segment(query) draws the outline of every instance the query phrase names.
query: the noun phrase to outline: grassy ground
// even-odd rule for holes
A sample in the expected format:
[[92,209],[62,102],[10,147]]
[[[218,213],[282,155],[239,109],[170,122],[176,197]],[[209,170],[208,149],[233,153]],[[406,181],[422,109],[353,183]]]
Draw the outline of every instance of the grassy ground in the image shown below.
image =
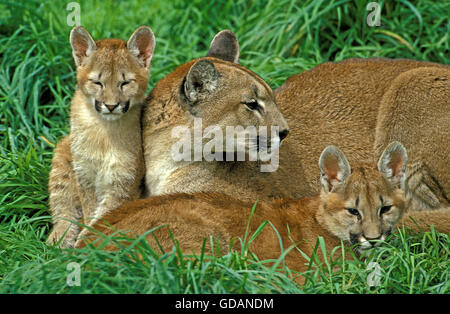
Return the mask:
[[[66,1],[23,0],[0,3],[0,293],[86,293],[90,292],[205,293],[301,293],[449,293],[449,237],[432,231],[412,236],[400,233],[366,260],[349,262],[331,261],[309,275],[310,279],[304,287],[298,287],[286,276],[274,271],[272,267],[247,252],[232,252],[218,258],[210,257],[210,251],[200,256],[190,256],[178,250],[163,253],[153,251],[140,240],[134,246],[113,254],[91,249],[63,251],[44,245],[49,229],[47,180],[54,144],[68,132],[68,110],[75,83],[74,67],[68,37],[71,27],[66,24]],[[237,34],[241,47],[241,63],[260,75],[274,88],[280,86],[286,78],[326,61],[337,61],[351,57],[373,57],[408,58],[449,64],[450,3],[445,1],[378,1],[382,4],[381,27],[368,27],[366,23],[366,1],[216,1],[134,1],[116,3],[80,1],[81,22],[95,38],[116,37],[126,39],[138,25],[149,25],[155,33],[157,41],[149,88],[179,65],[193,58],[204,55],[214,34],[222,29],[231,29]],[[65,281],[72,272],[66,268],[72,261],[81,265],[81,286],[68,286]],[[369,268],[370,262],[378,262],[382,274],[379,286],[370,288],[366,280],[373,278],[374,270]],[[330,272],[334,265],[341,265],[342,271]],[[138,253],[144,259],[136,259]]]

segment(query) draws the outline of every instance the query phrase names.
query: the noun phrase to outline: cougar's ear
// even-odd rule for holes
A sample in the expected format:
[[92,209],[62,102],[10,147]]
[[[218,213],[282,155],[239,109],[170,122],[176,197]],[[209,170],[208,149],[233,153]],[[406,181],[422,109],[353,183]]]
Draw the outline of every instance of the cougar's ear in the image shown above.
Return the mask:
[[203,95],[214,92],[217,87],[219,78],[219,73],[215,67],[213,63],[205,59],[201,59],[194,64],[189,71],[189,73],[187,74],[184,86],[184,91],[187,98],[191,103],[195,102]]
[[72,30],[70,34],[70,43],[72,47],[72,51],[76,66],[78,67],[81,66],[85,58],[89,56],[91,53],[97,49],[96,43],[95,42],[87,30],[80,26],[75,26]]
[[389,144],[383,152],[377,164],[377,169],[384,174],[389,181],[395,186],[402,187],[406,176],[406,166],[408,158],[407,153],[405,147],[401,143],[397,142],[393,142]]
[[208,57],[213,57],[232,62],[237,63],[239,62],[239,44],[236,35],[232,31],[228,30],[223,30],[215,35],[210,45],[210,48],[207,54]]
[[154,50],[156,42],[155,37],[152,31],[149,27],[145,26],[141,26],[136,29],[130,37],[127,43],[127,47],[130,52],[135,55],[144,67],[149,70],[150,68]]
[[321,154],[319,160],[320,176],[320,180],[323,188],[325,192],[331,192],[339,184],[345,181],[351,173],[351,169],[348,161],[344,154],[335,146],[331,145],[326,147]]

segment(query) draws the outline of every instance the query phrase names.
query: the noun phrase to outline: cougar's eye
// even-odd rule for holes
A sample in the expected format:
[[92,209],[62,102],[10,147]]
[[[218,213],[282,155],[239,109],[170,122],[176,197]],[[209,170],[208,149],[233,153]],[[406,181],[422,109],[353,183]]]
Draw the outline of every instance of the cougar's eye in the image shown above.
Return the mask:
[[120,88],[122,88],[131,82],[129,81],[125,81],[120,84]]
[[94,81],[92,80],[90,81],[96,85],[101,86],[99,87],[103,88],[103,84],[99,81]]
[[347,210],[350,214],[358,217],[358,219],[361,217],[359,211],[357,209],[349,208]]
[[248,102],[244,103],[247,107],[248,108],[253,111],[257,110],[258,111],[261,113],[263,112],[263,110],[261,106],[260,106],[256,100],[253,99]]
[[382,215],[390,211],[390,210],[392,206],[390,204],[389,206],[385,206],[381,207],[380,211],[380,215]]

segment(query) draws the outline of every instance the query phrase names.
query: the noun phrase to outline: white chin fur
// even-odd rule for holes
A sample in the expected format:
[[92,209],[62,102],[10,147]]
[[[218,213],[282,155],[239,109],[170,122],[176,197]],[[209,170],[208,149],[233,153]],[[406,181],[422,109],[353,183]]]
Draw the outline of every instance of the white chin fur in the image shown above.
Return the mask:
[[373,246],[372,244],[363,237],[362,236],[359,238],[359,242],[358,251],[360,254],[365,253],[366,253],[371,249],[380,245],[386,238],[386,236],[384,235],[382,235],[379,241],[375,242]]
[[120,119],[123,115],[124,114],[119,114],[105,113],[101,113],[102,118],[108,121],[114,121]]
[[369,241],[368,241],[363,237],[362,237],[358,240],[360,240],[360,249],[362,250],[366,250],[372,248],[372,246]]

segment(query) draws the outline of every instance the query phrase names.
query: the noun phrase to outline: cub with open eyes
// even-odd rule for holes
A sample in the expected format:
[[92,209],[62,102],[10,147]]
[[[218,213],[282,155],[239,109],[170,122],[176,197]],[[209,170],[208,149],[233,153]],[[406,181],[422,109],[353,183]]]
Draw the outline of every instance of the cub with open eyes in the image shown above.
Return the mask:
[[[321,191],[320,195],[295,200],[286,199],[258,202],[250,222],[249,217],[254,204],[225,194],[211,193],[177,194],[157,196],[128,203],[119,209],[111,211],[91,226],[99,232],[109,235],[120,230],[128,236],[144,235],[152,247],[158,250],[162,248],[167,252],[173,248],[173,237],[177,240],[181,250],[188,253],[193,252],[198,254],[212,250],[209,240],[202,242],[212,235],[220,244],[223,253],[228,251],[233,238],[254,234],[264,221],[269,221],[278,232],[267,226],[261,232],[250,244],[249,248],[260,260],[277,259],[281,253],[281,242],[285,249],[293,244],[308,256],[312,256],[318,237],[324,237],[328,257],[341,252],[333,249],[341,245],[341,241],[352,246],[360,253],[365,253],[378,244],[403,224],[408,229],[419,230],[433,225],[437,231],[448,233],[450,229],[450,210],[426,212],[406,212],[403,187],[406,175],[407,153],[402,144],[393,141],[384,151],[376,164],[369,162],[352,163],[352,167],[343,153],[336,146],[328,146],[322,153],[319,160]],[[293,248],[286,256],[286,264],[292,270],[303,272],[308,269],[308,262],[300,252]],[[98,246],[102,241],[92,232],[84,238],[80,236],[76,246],[81,247],[90,242]],[[235,251],[240,249],[240,243],[237,239],[232,246]],[[113,250],[119,247],[111,243],[105,248]],[[127,245],[127,240],[119,244]]]
[[77,83],[78,87],[72,100],[70,116],[70,134],[59,142],[55,150],[49,177],[50,209],[53,219],[54,226],[47,243],[57,242],[64,236],[60,243],[61,247],[69,247],[73,245],[80,231],[79,226],[70,222],[86,223],[91,219],[102,215],[128,201],[139,198],[141,191],[141,185],[145,170],[142,148],[140,118],[148,82],[155,41],[153,31],[146,26],[141,26],[131,36],[127,42],[120,39],[107,39],[95,41],[83,27],[76,27],[71,31],[70,40],[77,69]]

